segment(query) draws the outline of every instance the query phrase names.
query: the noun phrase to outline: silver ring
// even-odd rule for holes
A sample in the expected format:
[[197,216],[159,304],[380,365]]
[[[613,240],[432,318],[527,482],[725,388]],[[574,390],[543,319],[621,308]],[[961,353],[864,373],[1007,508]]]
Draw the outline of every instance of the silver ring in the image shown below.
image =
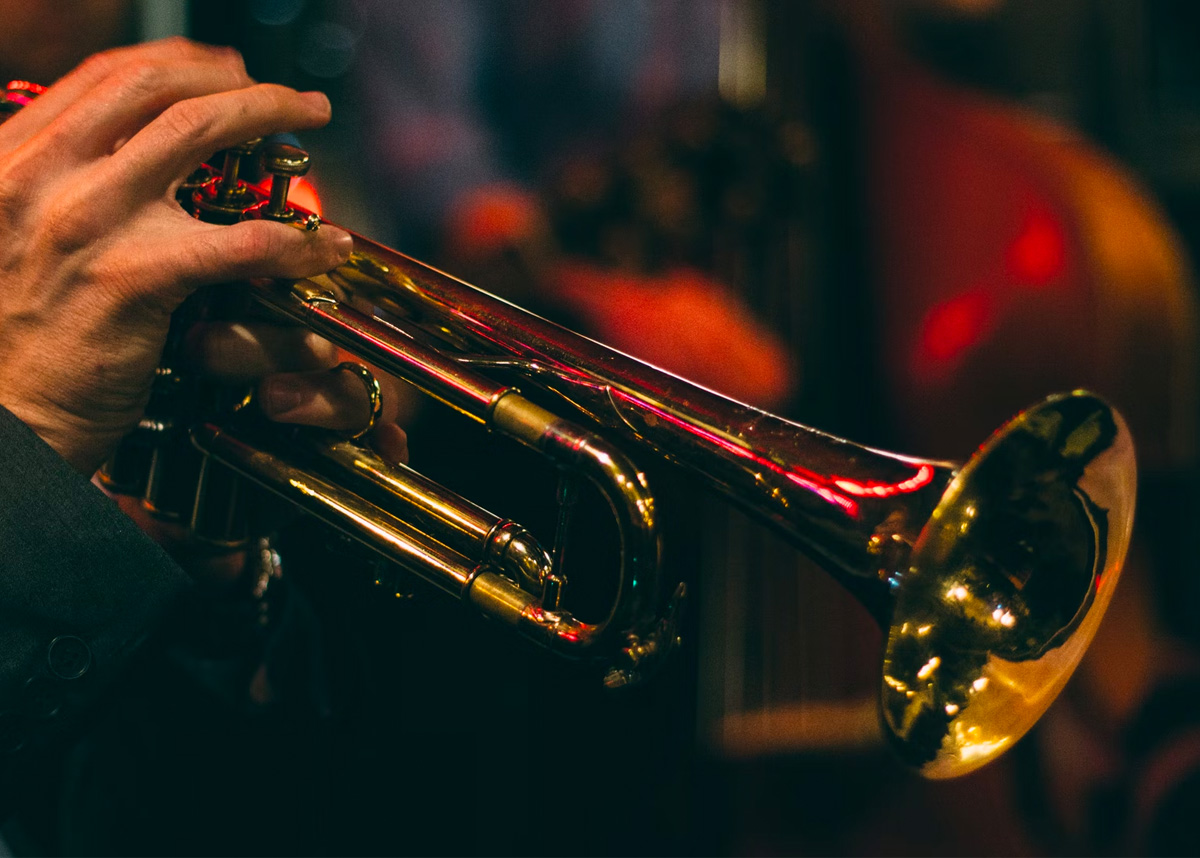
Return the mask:
[[353,374],[362,381],[368,395],[371,412],[366,426],[356,432],[344,432],[344,437],[348,440],[357,440],[371,431],[379,420],[383,406],[381,386],[371,370],[361,363],[349,361],[341,363],[336,367],[334,371],[346,371]]

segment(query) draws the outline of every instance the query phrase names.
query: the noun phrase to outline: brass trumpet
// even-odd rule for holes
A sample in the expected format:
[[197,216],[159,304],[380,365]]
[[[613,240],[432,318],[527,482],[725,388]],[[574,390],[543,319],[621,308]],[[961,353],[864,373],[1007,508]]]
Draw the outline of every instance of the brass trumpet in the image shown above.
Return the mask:
[[[392,465],[351,442],[280,432],[267,436],[240,428],[236,420],[202,420],[187,427],[210,472],[217,462],[269,489],[495,620],[566,656],[603,661],[611,687],[633,682],[653,669],[676,642],[675,611],[685,591],[658,582],[659,540],[654,499],[643,473],[607,436],[620,438],[688,469],[813,556],[862,601],[886,633],[879,707],[884,731],[903,759],[933,778],[968,773],[1005,750],[1032,726],[1070,676],[1094,634],[1115,586],[1130,538],[1137,480],[1132,442],[1122,418],[1097,396],[1078,391],[1049,398],[1006,423],[962,466],[871,450],[728,399],[570,331],[366,238],[358,236],[349,262],[312,280],[253,282],[253,299],[276,316],[301,324],[491,430],[543,453],[565,470],[598,486],[620,527],[620,560],[615,598],[605,619],[589,624],[563,610],[564,575],[554,556],[520,526],[486,511],[403,466]],[[320,226],[316,215],[287,206],[287,183],[307,162],[295,149],[268,147],[264,165],[277,179],[270,197],[238,182],[236,162],[198,174],[182,202],[198,216],[216,220],[266,216],[306,229]],[[201,477],[191,521],[199,527],[213,480]]]

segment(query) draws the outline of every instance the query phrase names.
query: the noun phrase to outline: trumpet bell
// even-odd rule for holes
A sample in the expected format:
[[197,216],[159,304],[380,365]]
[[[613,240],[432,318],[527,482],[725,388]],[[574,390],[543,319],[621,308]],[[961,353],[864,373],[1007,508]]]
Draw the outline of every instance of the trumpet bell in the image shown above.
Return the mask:
[[[962,466],[870,449],[719,396],[564,329],[379,245],[358,237],[350,263],[311,283],[263,292],[262,301],[465,413],[527,444],[556,433],[512,431],[508,419],[483,412],[494,393],[467,371],[505,370],[596,427],[690,471],[815,558],[874,615],[886,635],[880,703],[883,731],[901,758],[931,778],[958,776],[977,768],[1011,747],[1048,707],[1080,661],[1106,609],[1129,543],[1136,490],[1136,465],[1130,435],[1121,417],[1101,398],[1082,390],[1051,397],[1007,422]],[[641,675],[669,649],[674,631],[628,634],[619,675]],[[385,314],[387,330],[407,333],[383,343],[372,314]],[[450,357],[420,356],[424,342],[437,343]],[[644,497],[625,506],[632,510],[651,509]]]
[[[544,454],[564,471],[600,487],[619,526],[621,548],[616,599],[603,622],[584,623],[559,607],[565,581],[554,559],[522,528],[368,452],[334,445],[315,457],[340,466],[340,477],[386,499],[384,506],[307,466],[210,423],[190,427],[191,442],[205,455],[266,486],[390,560],[554,651],[607,664],[606,684],[624,686],[653,671],[677,643],[677,608],[687,589],[680,583],[664,606],[657,577],[661,555],[653,496],[640,469],[606,438],[525,398],[517,388],[484,372],[515,373],[579,417],[692,471],[816,558],[872,611],[887,635],[880,700],[883,729],[902,758],[932,778],[962,775],[1010,748],[1046,709],[1078,665],[1107,607],[1129,544],[1136,490],[1136,467],[1130,435],[1121,417],[1099,398],[1080,391],[1051,398],[1010,420],[961,468],[869,449],[726,399],[587,339],[357,235],[350,260],[314,281],[254,282],[253,291],[262,308],[314,330],[486,427]],[[287,147],[269,149],[263,163],[274,176],[270,197],[236,180],[245,145],[230,150],[223,171],[205,167],[180,189],[180,203],[196,217],[224,224],[261,216],[309,230],[320,227],[319,216],[286,205],[289,180],[307,167],[307,154]],[[159,502],[158,489],[181,447],[175,425],[174,383],[155,393],[171,419],[144,420],[128,446],[138,464],[136,479],[114,465],[105,478],[110,488],[142,495],[147,508],[162,516],[177,515]],[[190,518],[195,533],[210,492],[206,459],[195,487]],[[13,82],[5,116],[42,90],[25,82]],[[160,378],[173,381],[174,348],[168,342]]]
[[1070,677],[1095,633],[1115,587],[1130,538],[1136,490],[1133,444],[1123,420],[1099,398],[1080,392],[1050,399],[1014,418],[994,434],[955,475],[914,546],[907,569],[892,576],[894,599],[891,621],[885,625],[886,642],[880,698],[881,719],[885,733],[902,758],[931,778],[963,775],[1005,751],[1035,723]]

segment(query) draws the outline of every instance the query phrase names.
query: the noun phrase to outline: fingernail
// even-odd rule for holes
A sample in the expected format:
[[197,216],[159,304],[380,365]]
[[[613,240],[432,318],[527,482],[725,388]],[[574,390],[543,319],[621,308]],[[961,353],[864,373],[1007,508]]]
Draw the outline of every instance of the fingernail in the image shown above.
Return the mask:
[[353,237],[348,233],[344,231],[336,229],[329,229],[327,239],[339,264],[348,260],[353,249]]
[[259,400],[262,411],[269,417],[282,417],[302,403],[304,396],[303,385],[295,379],[284,377],[277,377],[265,380],[260,387],[260,393]]
[[334,231],[333,240],[334,245],[339,251],[348,255],[353,248],[353,237],[350,233],[339,229]]

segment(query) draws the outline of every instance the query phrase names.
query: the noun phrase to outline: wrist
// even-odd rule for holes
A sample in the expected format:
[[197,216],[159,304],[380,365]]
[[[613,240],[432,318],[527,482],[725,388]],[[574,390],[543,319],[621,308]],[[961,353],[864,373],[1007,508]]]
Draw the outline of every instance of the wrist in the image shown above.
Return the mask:
[[27,426],[76,471],[86,477],[90,477],[104,461],[105,455],[98,445],[87,443],[88,433],[75,426],[63,416],[25,401],[8,399],[0,403]]

